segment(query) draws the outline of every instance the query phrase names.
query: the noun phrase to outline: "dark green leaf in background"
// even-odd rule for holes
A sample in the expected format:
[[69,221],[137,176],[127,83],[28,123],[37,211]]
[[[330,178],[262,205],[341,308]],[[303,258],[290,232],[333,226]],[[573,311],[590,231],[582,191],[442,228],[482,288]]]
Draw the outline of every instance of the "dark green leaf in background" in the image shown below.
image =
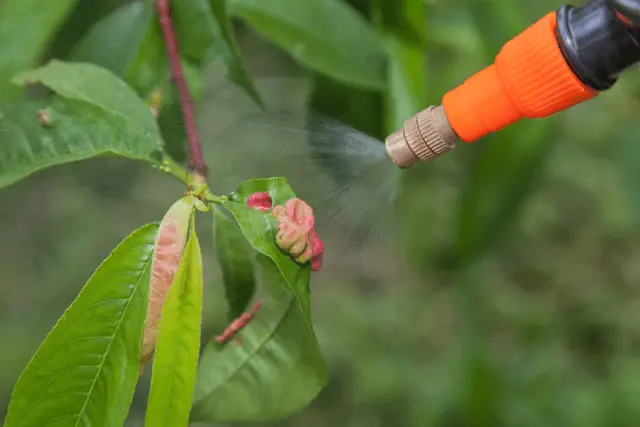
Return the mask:
[[367,22],[352,8],[338,0],[310,0],[302,2],[298,0],[278,0],[267,2],[260,0],[229,0],[229,11],[233,15],[241,18],[262,35],[288,52],[303,65],[339,81],[356,87],[380,90],[385,86],[385,68],[386,54],[380,43],[380,38]]
[[[466,188],[461,192],[457,226],[456,249],[456,256],[468,263],[490,248],[504,233],[511,224],[524,200],[533,190],[549,156],[553,125],[551,121],[528,121],[515,124],[497,134],[486,137],[482,143],[486,145],[479,154],[472,174]],[[522,126],[527,126],[527,131],[523,133]]]
[[202,263],[200,248],[195,231],[194,217],[192,216],[189,237],[177,272],[172,283],[162,311],[155,353],[149,398],[145,422],[145,427],[184,427],[188,425],[195,383],[200,345],[203,282]]
[[231,25],[226,10],[226,0],[191,0],[187,1],[175,2],[173,16],[182,55],[202,68],[213,62],[221,61],[227,67],[229,79],[239,87],[243,89],[258,105],[263,106],[263,103],[258,92],[244,67]]
[[427,107],[427,98],[426,43],[425,39],[426,29],[426,5],[420,0],[402,0],[395,2],[379,1],[378,6],[375,10],[380,17],[376,18],[386,35],[386,46],[389,52],[389,59],[387,76],[388,80],[386,99],[386,114],[387,122],[386,133],[390,134],[404,125],[404,121],[419,111]]
[[245,238],[234,219],[230,218],[219,209],[214,206],[214,239],[217,257],[222,271],[223,278],[229,310],[228,316],[230,321],[241,315],[246,309],[255,292],[256,286],[251,254],[253,250],[247,243]]
[[99,267],[44,341],[20,377],[14,389],[4,427],[24,427],[97,425],[120,426],[124,423],[133,395],[138,376],[140,345],[144,323],[149,286],[152,256],[158,225],[150,224],[135,231],[120,244]]
[[392,1],[382,0],[374,0],[375,8],[378,9],[378,16],[376,20],[383,31],[395,35],[401,44],[410,45],[414,47],[423,47],[426,43],[426,35],[425,28],[426,16],[425,12],[426,6],[424,0],[396,0]]
[[49,43],[48,47],[42,59],[47,60],[53,58],[69,58],[78,42],[80,40],[87,35],[93,26],[124,4],[132,2],[129,0],[104,0],[99,2],[91,2],[81,1],[77,2],[73,10],[63,24]]
[[155,19],[155,9],[152,1],[135,1],[122,6],[100,21],[94,26],[75,48],[71,58],[74,62],[88,62],[106,68],[118,76],[122,77],[136,57],[142,54],[140,50],[146,35],[150,30]]
[[386,98],[387,112],[387,125],[386,130],[388,134],[403,127],[405,121],[426,107],[426,69],[423,49],[405,44],[395,37],[389,37],[387,44],[390,54],[388,78],[389,82]]
[[78,0],[3,0],[0,4],[0,63],[0,100],[11,100],[20,94],[20,90],[11,84],[10,80],[14,74],[24,69],[35,65],[45,50],[46,45],[73,9]]
[[529,22],[525,17],[521,4],[516,3],[511,7],[505,7],[503,0],[477,0],[464,3],[469,10],[472,18],[479,32],[482,36],[486,49],[487,60],[492,62],[502,46],[508,41],[519,33],[525,30],[534,21]]

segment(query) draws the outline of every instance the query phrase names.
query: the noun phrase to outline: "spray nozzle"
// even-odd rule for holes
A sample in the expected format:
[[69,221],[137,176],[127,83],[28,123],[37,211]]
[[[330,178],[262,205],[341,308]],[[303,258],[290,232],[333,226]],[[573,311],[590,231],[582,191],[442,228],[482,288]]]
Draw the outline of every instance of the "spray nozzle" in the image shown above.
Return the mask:
[[579,7],[564,5],[556,12],[549,13],[506,43],[497,55],[493,64],[474,74],[460,85],[444,95],[441,106],[428,108],[407,120],[402,128],[387,138],[386,147],[390,157],[396,165],[406,169],[418,161],[430,160],[454,148],[456,139],[466,142],[473,142],[524,118],[534,119],[547,117],[590,99],[612,86],[620,72],[640,61],[640,0],[591,0]]
[[385,142],[387,151],[392,161],[401,168],[408,168],[418,161],[425,161],[430,160],[453,149],[458,137],[449,123],[442,106],[432,106],[413,116],[406,121],[403,127],[388,137]]

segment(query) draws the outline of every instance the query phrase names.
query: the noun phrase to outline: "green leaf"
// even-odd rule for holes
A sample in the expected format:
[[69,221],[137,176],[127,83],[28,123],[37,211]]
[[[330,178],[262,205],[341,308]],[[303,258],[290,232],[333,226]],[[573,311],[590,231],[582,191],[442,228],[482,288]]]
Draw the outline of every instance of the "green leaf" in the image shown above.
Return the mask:
[[[256,250],[258,273],[267,286],[270,295],[252,321],[237,334],[243,346],[213,342],[206,346],[200,363],[192,413],[192,421],[254,422],[281,419],[299,411],[316,396],[328,380],[329,372],[318,345],[310,320],[309,266],[299,266],[277,247],[275,241],[275,220],[270,215],[247,207],[247,197],[256,192],[269,192],[274,205],[283,203],[296,196],[285,178],[277,178],[246,180],[223,206],[230,210],[237,221],[244,236]],[[224,232],[235,229],[229,225]],[[220,212],[215,218],[224,216]],[[243,263],[248,262],[243,255]]]
[[295,295],[303,315],[310,327],[310,294],[309,287],[310,269],[308,264],[302,265],[297,264],[290,256],[280,249],[276,244],[277,222],[270,214],[261,212],[246,206],[246,200],[252,193],[268,191],[272,199],[274,205],[279,205],[296,196],[285,178],[276,178],[249,180],[242,183],[234,195],[234,201],[223,201],[221,204],[230,211],[238,223],[246,239],[254,249],[270,258],[277,266],[285,280],[286,287]]
[[530,23],[525,17],[526,15],[520,3],[514,3],[512,7],[506,8],[501,0],[479,0],[466,3],[472,18],[484,42],[486,50],[486,59],[492,62],[502,46],[511,38],[524,30]]
[[[426,107],[427,97],[426,79],[427,75],[425,56],[426,52],[424,39],[426,31],[425,4],[420,0],[401,0],[393,6],[386,2],[379,2],[379,13],[382,21],[381,25],[388,33],[386,45],[389,53],[388,70],[388,87],[386,96],[387,112],[387,134],[401,128],[406,120],[417,112]],[[404,23],[398,27],[398,22]]]
[[5,427],[22,427],[98,425],[120,426],[124,423],[133,395],[138,376],[140,347],[149,287],[151,261],[158,224],[149,224],[139,229],[126,238],[99,267],[44,341],[18,380],[10,402]]
[[202,263],[200,248],[195,231],[194,217],[192,216],[189,236],[181,262],[168,294],[161,316],[155,356],[145,423],[145,427],[174,427],[187,426],[193,397],[200,345],[203,282]]
[[144,38],[155,18],[153,2],[149,1],[137,1],[125,5],[117,9],[96,24],[81,41],[76,47],[71,58],[74,62],[89,62],[104,67],[119,76],[123,75],[128,66],[137,56]]
[[125,4],[117,9],[93,26],[86,36],[77,44],[71,59],[75,62],[88,62],[108,69],[126,82],[142,97],[147,97],[153,91],[165,86],[170,86],[169,69],[162,33],[155,11],[153,0],[144,0]]
[[257,31],[290,54],[302,64],[341,82],[357,87],[381,90],[385,88],[385,69],[386,53],[377,34],[365,20],[353,9],[339,0],[278,0],[266,2],[262,0],[229,0],[229,11],[233,15],[241,18]]
[[393,37],[387,41],[390,53],[389,70],[389,85],[387,95],[388,123],[387,134],[403,127],[404,121],[426,107],[426,70],[423,50],[403,43]]
[[[147,97],[155,90],[173,84],[170,80],[170,71],[162,33],[159,23],[154,14],[154,18],[148,27],[145,35],[138,46],[137,52],[126,65],[122,78],[136,90],[142,97]],[[187,85],[191,84],[187,78]]]
[[[265,302],[253,321],[240,332],[242,347],[232,343],[222,346],[214,342],[208,344],[201,357],[192,412],[192,421],[245,422],[262,422],[285,418],[299,411],[315,398],[328,380],[329,371],[319,348],[313,331],[307,327],[305,319],[293,296],[281,301],[271,299]],[[269,280],[283,280],[272,262],[275,273]]]
[[0,98],[4,100],[11,100],[20,94],[20,90],[9,82],[12,77],[16,73],[35,64],[43,53],[47,43],[69,15],[76,4],[78,0],[3,0],[0,4],[0,48]]
[[222,61],[227,68],[230,80],[245,91],[259,106],[264,107],[263,101],[244,67],[240,54],[226,10],[226,0],[191,0],[178,2],[174,4],[173,16],[182,54],[185,58],[197,64],[203,68],[213,61]]
[[[133,126],[118,115],[111,114],[89,104],[73,100],[56,99],[52,101],[34,101],[13,104],[0,111],[0,133],[2,140],[0,147],[0,188],[7,186],[40,170],[52,166],[81,160],[105,154],[114,154],[132,159],[149,162],[155,165],[160,163],[160,153],[159,136],[150,135],[138,127]],[[51,124],[47,126],[39,122],[40,110],[49,117]]]
[[24,84],[28,81],[42,84],[64,98],[82,101],[92,105],[111,115],[119,117],[133,128],[138,128],[142,133],[157,137],[160,142],[158,127],[149,108],[145,104],[130,87],[111,72],[101,67],[87,63],[75,63],[53,60],[44,66],[36,69],[24,72],[14,78],[15,83]]
[[416,47],[423,47],[426,43],[426,36],[425,32],[426,16],[425,10],[426,6],[424,0],[398,0],[391,2],[383,0],[377,0],[375,3],[375,9],[376,21],[381,29],[398,39],[400,43]]
[[223,213],[220,209],[214,207],[213,211],[214,219],[214,239],[218,261],[222,270],[223,279],[226,292],[226,297],[229,304],[229,319],[233,320],[242,314],[245,310],[255,292],[256,287],[252,261],[250,255],[250,248],[236,222]]
[[457,225],[456,254],[468,263],[489,249],[502,236],[516,215],[521,204],[534,188],[537,181],[549,156],[551,139],[553,132],[553,119],[542,121],[528,121],[515,124],[497,134],[486,136],[486,144],[477,160],[467,188],[461,193]]
[[640,169],[638,166],[640,163],[640,126],[635,121],[617,130],[614,135],[615,147],[615,158],[620,176],[621,180],[621,187],[627,197],[628,202],[636,219],[635,221],[636,225],[640,224],[640,191],[638,188],[638,182],[640,182]]
[[195,209],[196,200],[202,202],[193,195],[186,195],[172,204],[161,221],[156,241],[154,257],[152,264],[152,275],[150,285],[150,291],[141,348],[141,355],[140,366],[141,372],[153,357],[163,308],[169,290],[177,272],[182,259]]

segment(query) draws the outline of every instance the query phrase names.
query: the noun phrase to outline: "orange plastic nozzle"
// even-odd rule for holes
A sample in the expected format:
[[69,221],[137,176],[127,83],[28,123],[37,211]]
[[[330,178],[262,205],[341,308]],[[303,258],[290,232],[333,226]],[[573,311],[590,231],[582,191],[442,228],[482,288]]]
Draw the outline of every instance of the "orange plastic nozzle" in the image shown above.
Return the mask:
[[564,58],[555,36],[556,20],[556,12],[551,12],[504,45],[492,65],[477,73],[460,85],[443,96],[443,106],[450,124],[462,141],[472,142],[488,134],[499,130],[523,118],[541,118],[546,117],[594,97],[599,93],[584,84],[574,73]]

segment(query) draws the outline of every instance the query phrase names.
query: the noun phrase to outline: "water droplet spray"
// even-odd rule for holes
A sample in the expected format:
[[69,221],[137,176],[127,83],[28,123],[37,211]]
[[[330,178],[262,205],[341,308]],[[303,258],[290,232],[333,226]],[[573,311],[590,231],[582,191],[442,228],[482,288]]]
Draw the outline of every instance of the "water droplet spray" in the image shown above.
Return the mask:
[[301,115],[282,113],[259,113],[244,117],[218,136],[214,158],[210,160],[211,170],[210,180],[216,191],[230,192],[243,180],[255,177],[282,176],[287,178],[298,195],[310,204],[316,213],[319,232],[326,230],[339,234],[343,239],[363,245],[381,237],[392,223],[400,169],[390,160],[384,143],[336,120],[317,114]]

